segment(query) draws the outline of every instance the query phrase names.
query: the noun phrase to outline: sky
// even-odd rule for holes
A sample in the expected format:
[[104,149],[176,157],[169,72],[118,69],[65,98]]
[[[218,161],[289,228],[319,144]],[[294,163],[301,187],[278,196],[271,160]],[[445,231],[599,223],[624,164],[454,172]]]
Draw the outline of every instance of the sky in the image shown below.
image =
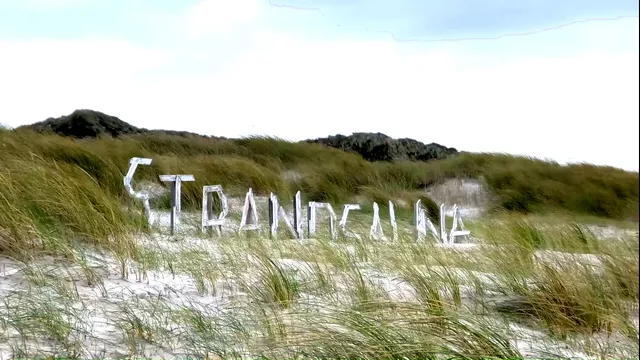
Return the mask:
[[189,131],[203,134],[230,137],[268,135],[295,140],[358,132],[380,132],[396,138],[405,137],[473,152],[498,152],[552,159],[561,163],[585,162],[639,171],[639,45],[638,1],[632,0],[190,0],[0,0],[0,123],[13,127],[71,113],[76,109],[92,109],[115,116],[138,127]]

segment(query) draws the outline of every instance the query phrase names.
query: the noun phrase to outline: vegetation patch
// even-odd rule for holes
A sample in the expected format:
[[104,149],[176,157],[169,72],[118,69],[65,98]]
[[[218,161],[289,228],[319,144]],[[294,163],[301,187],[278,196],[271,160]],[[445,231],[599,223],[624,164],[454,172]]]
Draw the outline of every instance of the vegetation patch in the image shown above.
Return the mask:
[[[412,141],[393,142],[378,134],[368,143],[358,134],[352,149],[347,140],[334,147],[312,142],[293,143],[271,138],[226,139],[136,129],[117,119],[82,110],[65,119],[16,130],[0,130],[0,300],[0,356],[6,357],[135,358],[387,359],[459,359],[547,357],[638,358],[638,173],[582,164],[563,166],[555,163],[500,154],[431,153]],[[133,185],[161,187],[158,174],[195,174],[196,182],[183,184],[183,211],[199,212],[203,185],[221,184],[232,201],[239,200],[250,186],[257,195],[278,194],[283,205],[299,189],[305,201],[328,201],[334,204],[360,203],[364,210],[350,215],[349,230],[366,234],[370,228],[372,201],[384,208],[390,200],[396,204],[400,238],[395,243],[343,236],[334,241],[320,231],[317,239],[272,240],[256,234],[218,237],[183,234],[168,239],[160,228],[149,228],[139,204],[123,190],[123,177],[131,157],[152,157],[153,163],[137,170]],[[464,223],[474,236],[475,247],[442,247],[427,241],[417,243],[410,231],[413,206],[419,198],[433,222],[438,223],[439,205],[427,196],[426,189],[451,179],[476,179],[490,191],[492,215]],[[593,219],[630,228],[605,238],[584,221]],[[153,202],[155,211],[167,206],[167,198],[158,197]],[[382,159],[371,158],[362,152],[378,153]],[[386,145],[378,148],[374,139],[383,139]],[[75,125],[89,129],[70,131]]]

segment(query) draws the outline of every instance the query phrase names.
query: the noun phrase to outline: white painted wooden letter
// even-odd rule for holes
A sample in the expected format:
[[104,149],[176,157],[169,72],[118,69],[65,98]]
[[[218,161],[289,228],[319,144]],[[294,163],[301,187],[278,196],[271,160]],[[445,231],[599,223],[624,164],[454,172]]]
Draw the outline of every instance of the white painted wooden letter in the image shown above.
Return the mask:
[[[294,238],[297,238],[296,230],[294,228],[289,217],[286,213],[285,209],[279,204],[277,196],[272,193],[271,192],[269,200],[269,214],[270,234],[271,238],[276,238],[279,224],[279,219],[282,218],[289,231]],[[295,210],[295,204],[294,206],[294,212]],[[295,214],[293,218],[295,219]]]
[[421,201],[422,200],[418,200],[415,205],[414,218],[414,222],[416,227],[417,237],[418,240],[423,240],[427,233],[430,232],[438,241],[438,232],[435,227],[426,214],[426,211],[422,208]]
[[440,210],[440,239],[443,244],[447,244],[448,243],[448,239],[446,229],[446,220],[445,205],[441,203]]
[[395,215],[394,205],[392,201],[389,201],[389,211],[390,223],[392,228],[393,234],[393,241],[397,241],[398,239],[398,230]]
[[179,219],[181,211],[181,183],[188,181],[195,181],[194,175],[159,175],[160,181],[167,182],[171,183],[171,215],[170,230],[172,235],[177,228],[178,228],[179,224]]
[[348,217],[349,212],[352,210],[359,210],[361,209],[359,204],[346,204],[344,205],[343,206],[343,210],[341,219],[339,223],[340,228],[343,234],[346,236],[359,238],[360,237],[356,234],[346,229],[346,225]]
[[310,237],[316,234],[316,221],[317,209],[327,209],[330,217],[330,231],[333,240],[337,239],[337,231],[335,226],[336,218],[335,212],[333,210],[332,206],[328,203],[309,202],[308,207],[308,236]]
[[259,230],[259,220],[257,210],[253,193],[251,187],[246,194],[243,209],[242,216],[238,231],[255,230]]
[[[458,207],[454,203],[453,211],[453,215],[452,228],[449,237],[449,244],[455,244],[455,237],[466,237],[470,235],[470,231],[464,229],[464,225],[462,221],[461,215]],[[460,226],[460,230],[458,230],[458,226]]]
[[277,197],[272,193],[270,193],[268,206],[268,210],[269,210],[268,214],[270,229],[270,237],[273,239],[277,237],[278,223],[278,211],[279,205]]
[[137,192],[133,189],[131,182],[138,165],[149,165],[152,163],[152,159],[148,158],[142,158],[134,157],[129,160],[129,168],[127,173],[123,179],[125,189],[126,189],[131,196],[142,201],[144,209],[145,215],[150,226],[152,221],[151,212],[149,200],[150,197],[148,193],[143,191]]
[[427,231],[425,222],[424,221],[424,212],[421,205],[421,200],[417,200],[414,207],[414,222],[416,229],[417,240],[422,241],[425,236]]
[[296,233],[298,239],[304,239],[303,222],[304,218],[303,216],[302,207],[301,194],[299,190],[295,195],[293,201],[293,225],[295,229]]
[[377,240],[386,240],[381,224],[379,213],[379,207],[378,205],[375,201],[373,204],[373,221],[372,225],[370,229],[370,238]]
[[[223,226],[226,220],[226,216],[228,215],[228,201],[226,196],[224,193],[221,185],[213,185],[209,186],[203,186],[202,220],[201,231],[204,233],[208,227],[215,227],[219,236],[221,235]],[[216,193],[220,199],[222,208],[220,214],[214,218],[213,209],[213,193]]]

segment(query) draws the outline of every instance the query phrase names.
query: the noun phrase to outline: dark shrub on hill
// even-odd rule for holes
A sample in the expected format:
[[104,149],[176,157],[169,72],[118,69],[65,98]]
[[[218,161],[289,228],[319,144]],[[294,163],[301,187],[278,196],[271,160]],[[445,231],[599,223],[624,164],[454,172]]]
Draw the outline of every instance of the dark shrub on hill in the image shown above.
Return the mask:
[[149,134],[168,135],[189,138],[207,138],[209,137],[194,133],[183,131],[159,130],[151,130],[136,127],[122,120],[117,117],[108,115],[94,110],[81,109],[75,111],[69,115],[62,116],[57,118],[48,118],[47,120],[24,126],[19,127],[18,129],[29,129],[39,132],[48,132],[63,136],[81,139],[86,138],[96,138],[102,136],[120,137],[126,135]]
[[354,133],[350,136],[338,135],[307,141],[314,143],[318,143],[339,149],[345,151],[359,153],[366,161],[391,161],[404,160],[425,161],[445,158],[451,155],[457,154],[457,150],[453,148],[449,148],[435,143],[428,144],[424,144],[416,140],[406,138],[400,139],[394,139],[386,135],[379,133]]
[[68,136],[76,138],[95,138],[102,135],[109,135],[115,137],[123,135],[142,133],[140,129],[125,122],[116,117],[99,112],[90,110],[75,110],[72,114],[55,118],[50,118],[44,121],[21,127],[24,128],[29,128],[38,132],[52,132],[64,136]]

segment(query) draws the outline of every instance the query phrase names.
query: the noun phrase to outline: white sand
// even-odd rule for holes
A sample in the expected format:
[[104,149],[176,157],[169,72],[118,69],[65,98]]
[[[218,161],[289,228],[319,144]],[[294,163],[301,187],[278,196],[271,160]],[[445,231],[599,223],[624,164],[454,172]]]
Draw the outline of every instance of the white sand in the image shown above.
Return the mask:
[[[243,279],[222,278],[215,281],[205,295],[198,291],[197,278],[183,274],[174,274],[168,271],[149,270],[143,275],[135,264],[128,264],[129,277],[122,279],[120,266],[116,260],[93,252],[89,263],[96,271],[104,275],[103,287],[88,285],[78,265],[65,268],[61,264],[47,257],[28,265],[51,275],[48,287],[60,283],[76,289],[78,298],[69,301],[75,312],[75,318],[82,320],[82,324],[78,324],[78,331],[72,331],[71,339],[76,338],[82,357],[94,356],[111,358],[128,356],[130,352],[118,321],[126,315],[136,314],[142,317],[147,316],[151,308],[160,304],[170,309],[178,309],[184,307],[202,309],[212,315],[221,315],[233,311],[230,306],[245,303],[250,297],[242,291],[237,281],[242,280],[250,284],[257,275],[249,273],[242,274]],[[0,298],[5,301],[0,307],[0,318],[8,321],[0,330],[7,328],[6,332],[0,334],[0,359],[9,359],[20,349],[33,355],[34,351],[44,355],[60,351],[60,345],[40,334],[25,342],[11,322],[26,321],[35,317],[32,312],[19,319],[15,311],[25,312],[45,306],[52,306],[59,300],[51,300],[50,290],[33,285],[33,274],[29,278],[25,265],[10,259],[0,258]],[[512,343],[526,356],[539,356],[541,351],[553,351],[570,357],[587,358],[585,354],[575,351],[574,347],[551,340],[544,333],[511,323]],[[170,254],[188,249],[204,251],[216,259],[221,259],[220,247],[216,240],[198,238],[187,233],[173,238],[163,235],[137,239],[146,248],[154,248]],[[397,275],[388,273],[362,261],[359,265],[364,278],[386,292],[391,301],[409,301],[416,298],[413,288],[399,279]],[[185,344],[179,342],[180,336],[171,336],[180,330],[172,328],[170,319],[164,319],[168,314],[162,313],[148,321],[169,334],[162,348],[148,344],[143,347],[138,343],[137,355],[152,358],[176,358],[184,356]],[[300,271],[302,277],[311,275],[312,264],[296,259],[282,258],[277,261],[283,268]],[[317,311],[322,311],[323,299],[316,295],[302,293],[299,302],[320,304]],[[494,283],[493,274],[473,273],[488,287]],[[338,281],[339,295],[344,297],[350,290],[350,284]],[[461,286],[463,299],[471,299],[475,294],[469,286]],[[547,259],[568,255],[555,252],[539,252],[539,257]],[[199,220],[199,214],[184,214],[185,224]],[[463,244],[457,247],[473,254],[476,244]],[[166,227],[168,214],[158,214],[159,224]],[[448,268],[462,278],[470,272]],[[487,293],[497,301],[504,300],[503,295]],[[224,229],[232,233],[237,227],[233,223]],[[351,246],[345,249],[353,254],[357,251]],[[441,272],[445,270],[431,267],[430,271]],[[599,260],[593,257],[592,262],[597,265]],[[632,315],[637,318],[637,307]],[[46,328],[36,323],[35,327]]]

